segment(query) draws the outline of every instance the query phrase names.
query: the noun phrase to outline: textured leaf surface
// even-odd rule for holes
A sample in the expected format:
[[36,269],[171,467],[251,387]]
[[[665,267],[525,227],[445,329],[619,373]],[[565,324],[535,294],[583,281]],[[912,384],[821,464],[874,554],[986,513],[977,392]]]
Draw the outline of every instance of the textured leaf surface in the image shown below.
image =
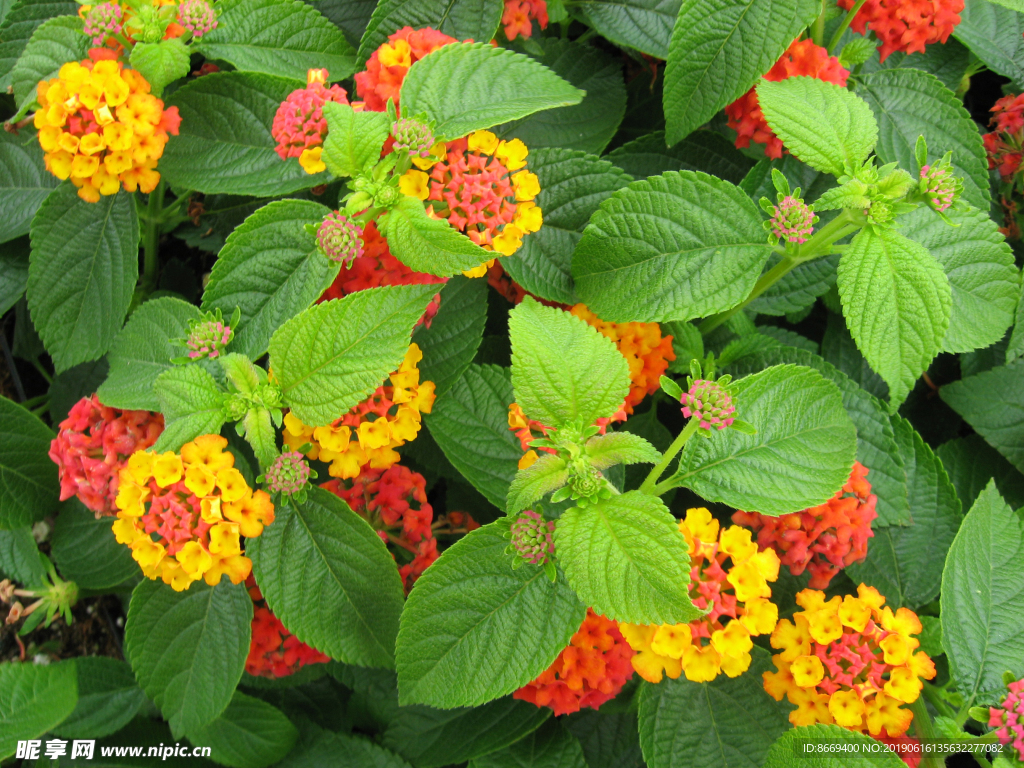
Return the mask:
[[1024,355],[1024,280],[1022,280],[1022,288],[1016,309],[1014,327],[1006,351],[1006,363],[1011,363],[1019,357]]
[[[335,733],[323,729],[312,739],[303,739],[295,749],[279,764],[280,768],[327,768],[340,765],[347,768],[410,768],[408,763],[396,754],[378,745],[369,739]],[[339,756],[344,756],[344,762],[339,762]]]
[[98,518],[76,498],[71,498],[63,504],[53,529],[51,544],[51,556],[63,577],[73,581],[81,588],[95,590],[108,590],[122,584],[139,573],[138,566],[132,558],[130,549],[116,541],[111,530],[115,517],[104,517]]
[[966,437],[954,439],[940,445],[935,452],[942,462],[964,508],[969,508],[990,480],[994,480],[1000,494],[1014,510],[1024,507],[1024,475],[984,441],[980,435],[973,434]]
[[439,291],[441,300],[440,309],[428,328],[424,325],[417,328],[412,338],[424,354],[419,366],[421,380],[434,382],[436,396],[444,394],[459,378],[473,360],[481,342],[487,315],[487,281],[457,276],[450,279]]
[[[4,314],[18,303],[24,294],[27,286],[30,254],[29,238],[25,236],[14,241],[6,243],[4,248],[0,250],[0,314]],[[30,215],[35,214],[33,209]]]
[[[772,745],[763,764],[764,768],[786,768],[792,766],[802,740],[820,741],[835,745],[837,751],[800,755],[800,765],[806,768],[898,768],[906,764],[894,753],[883,749],[879,751],[877,742],[869,736],[834,725],[817,724],[810,726],[796,727],[786,732]],[[838,749],[848,745],[848,749],[843,752]]]
[[[4,131],[0,138],[0,242],[4,243],[29,232],[30,223],[35,212],[59,181],[44,169],[42,152],[34,135],[30,135],[28,131],[22,131],[18,136]],[[0,310],[5,311],[8,307],[3,306],[4,302],[0,301]]]
[[97,203],[88,203],[78,198],[74,185],[65,183],[47,198],[33,219],[31,231],[32,250],[29,269],[28,303],[33,323],[52,358],[58,373],[79,363],[98,358],[107,351],[122,325],[138,276],[139,225],[134,199],[127,191],[104,197]]
[[5,89],[11,85],[10,75],[33,32],[45,21],[57,16],[77,14],[78,7],[76,2],[45,0],[15,0],[10,6],[0,25],[0,88]]
[[603,712],[585,709],[566,718],[564,723],[581,744],[589,768],[639,768],[642,764],[642,755],[638,737],[637,714],[632,711],[610,713],[607,709]]
[[198,363],[172,368],[159,376],[154,383],[153,387],[165,420],[165,427],[154,446],[155,451],[176,451],[185,443],[203,434],[218,434],[227,417],[224,406],[227,395],[210,373]]
[[382,228],[392,254],[412,270],[445,277],[474,268],[494,258],[492,251],[486,251],[443,219],[428,218],[422,203],[416,198],[404,196],[389,213]]
[[379,160],[382,147],[390,133],[391,121],[386,113],[364,111],[356,112],[350,105],[326,102],[322,110],[328,125],[327,137],[324,142],[323,160],[332,174],[336,176],[356,176],[367,170]]
[[679,11],[681,0],[567,0],[565,5],[603,36],[618,45],[633,48],[656,58],[664,60],[668,57],[670,40],[672,35],[673,25]]
[[23,407],[4,397],[0,397],[0,529],[11,529],[29,525],[51,513],[57,506],[59,484],[56,465],[49,459],[48,451],[54,435],[40,419]]
[[78,701],[72,713],[53,730],[54,734],[65,739],[95,739],[117,732],[133,718],[147,698],[137,683],[131,668],[126,662],[102,656],[86,656],[75,659],[77,678]]
[[140,73],[150,84],[154,96],[161,96],[165,87],[172,82],[189,74],[190,68],[189,49],[180,38],[171,38],[156,43],[138,42],[133,48],[130,55],[131,67]]
[[32,535],[30,527],[25,526],[8,530],[0,529],[0,574],[27,588],[42,586],[46,583],[47,569],[43,562],[38,546]]
[[565,485],[569,475],[565,460],[558,456],[545,453],[530,465],[517,473],[510,486],[506,506],[506,513],[512,516],[529,507],[549,493]]
[[572,272],[579,297],[602,319],[613,322],[687,320],[731,308],[747,296],[770,252],[760,217],[753,202],[736,186],[703,173],[673,172],[633,183],[611,196],[592,217],[574,254]]
[[[961,21],[954,29],[954,36],[962,43],[990,69],[1013,80],[1018,86],[1024,83],[1024,16],[1005,7],[980,0],[967,0],[960,14]],[[1024,2],[1018,1],[1019,11],[1024,12]]]
[[395,638],[403,602],[402,586],[395,563],[375,531],[337,496],[314,487],[303,504],[283,504],[277,507],[277,518],[258,539],[248,541],[247,550],[262,591],[271,609],[298,639],[342,662],[367,666],[393,667]]
[[1024,472],[1024,360],[1019,359],[1012,364],[995,368],[944,386],[940,391],[941,398],[958,413],[994,448],[1010,461],[1018,470]]
[[[748,305],[750,309],[760,314],[779,316],[802,311],[812,306],[820,295],[825,293],[835,285],[837,268],[839,261],[838,255],[832,255],[800,264],[764,292]],[[765,271],[775,266],[779,260],[779,256],[773,255],[765,266]]]
[[78,697],[76,678],[76,660],[68,660],[47,665],[37,665],[30,662],[8,662],[0,665],[0,760],[15,755],[18,741],[38,738],[62,721],[74,710]]
[[637,179],[660,175],[668,171],[701,171],[739,185],[753,165],[753,161],[744,155],[729,141],[719,134],[703,130],[691,132],[685,139],[667,148],[663,131],[652,132],[618,147],[606,155],[606,159]]
[[850,334],[842,315],[829,312],[826,330],[821,344],[822,356],[833,365],[847,375],[856,383],[877,398],[883,400],[888,396],[888,386],[884,381],[870,366],[864,358]]
[[260,699],[236,691],[224,712],[210,724],[188,734],[190,742],[211,747],[211,758],[218,763],[235,768],[259,768],[276,763],[288,754],[298,737],[298,730],[279,709]]
[[43,23],[33,33],[11,73],[11,80],[16,101],[20,106],[37,86],[40,80],[55,77],[61,66],[68,61],[77,61],[85,58],[90,42],[82,33],[83,21],[76,16],[58,16]]
[[581,746],[559,719],[551,718],[539,728],[514,744],[502,750],[477,758],[470,764],[470,768],[588,768]]

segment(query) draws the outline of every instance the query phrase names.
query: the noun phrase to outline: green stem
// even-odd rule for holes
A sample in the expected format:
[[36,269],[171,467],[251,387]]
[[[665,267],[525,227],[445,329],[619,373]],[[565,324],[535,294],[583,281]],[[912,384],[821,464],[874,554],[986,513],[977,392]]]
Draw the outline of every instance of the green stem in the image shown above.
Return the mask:
[[37,358],[32,358],[32,364],[42,377],[46,380],[48,384],[52,384],[53,380],[52,376],[46,371]]
[[31,409],[31,412],[37,416],[41,417],[48,411],[49,407],[49,403],[45,403],[35,408]]
[[48,402],[49,398],[49,394],[42,394],[28,399],[21,403],[24,408],[31,409]]
[[144,269],[142,281],[142,289],[145,294],[150,294],[156,289],[159,270],[159,241],[161,233],[164,195],[165,187],[162,177],[157,186],[149,196],[145,219],[146,225],[144,239]]
[[952,708],[942,697],[937,687],[927,682],[923,682],[923,694],[925,697],[939,713],[940,715],[954,719],[956,714]]
[[827,6],[827,0],[822,0],[820,13],[811,27],[811,36],[814,43],[819,46],[823,46],[824,38],[825,18]]
[[857,0],[853,7],[848,11],[846,16],[829,43],[827,51],[829,55],[832,55],[836,47],[840,41],[843,35],[849,27],[852,21],[867,0]]
[[696,431],[699,426],[699,420],[692,417],[684,428],[665,452],[662,458],[649,474],[640,487],[640,491],[648,494],[652,493],[658,480],[675,457]]
[[791,256],[786,255],[772,269],[762,275],[756,283],[751,292],[744,301],[728,310],[714,315],[706,319],[699,325],[698,329],[702,335],[706,335],[743,309],[801,262]]
[[[924,697],[919,696],[916,701],[909,705],[910,710],[914,713],[913,724],[916,735],[923,742],[933,742],[938,739],[928,712]],[[944,759],[936,755],[923,754],[918,768],[944,768]]]

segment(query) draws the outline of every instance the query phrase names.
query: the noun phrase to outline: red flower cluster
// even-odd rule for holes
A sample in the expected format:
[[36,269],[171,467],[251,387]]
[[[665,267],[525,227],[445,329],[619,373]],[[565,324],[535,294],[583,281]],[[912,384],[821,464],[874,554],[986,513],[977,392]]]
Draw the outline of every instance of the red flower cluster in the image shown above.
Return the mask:
[[1024,94],[1009,95],[999,99],[991,109],[993,116],[989,122],[996,130],[982,136],[988,155],[990,169],[998,168],[1004,181],[1013,177],[1020,169],[1022,158],[1022,145],[1024,145]]
[[[964,8],[964,0],[868,0],[853,19],[851,29],[864,35],[869,27],[882,43],[880,59],[884,62],[891,53],[898,51],[907,53],[924,52],[926,44],[945,43],[956,25],[960,22],[959,14]],[[851,10],[857,0],[837,0],[840,8]]]
[[279,107],[272,122],[271,135],[277,143],[275,150],[283,161],[291,157],[298,158],[304,169],[311,174],[322,171],[326,167],[321,158],[323,143],[328,130],[327,121],[323,114],[323,105],[331,101],[341,104],[349,104],[346,91],[337,85],[326,88],[327,70],[313,68],[307,72],[307,87],[293,91]]
[[588,608],[587,615],[579,630],[572,636],[569,646],[563,650],[549,668],[536,679],[513,693],[513,698],[530,702],[539,707],[548,706],[558,715],[576,712],[585,707],[596,709],[617,695],[633,673],[631,662],[634,652],[619,631],[617,623],[602,616]]
[[333,479],[321,486],[343,499],[351,509],[366,519],[386,544],[390,543],[405,549],[413,555],[413,560],[398,568],[407,593],[416,580],[438,557],[437,542],[432,529],[433,509],[427,500],[424,476],[396,463],[385,470],[364,467],[358,477],[348,480]]
[[788,565],[793,575],[801,575],[806,568],[812,575],[808,586],[813,589],[824,589],[841,569],[866,557],[869,538],[873,537],[871,522],[877,517],[876,506],[877,500],[866,477],[868,469],[856,461],[850,478],[840,491],[826,503],[801,512],[774,517],[739,511],[732,516],[732,522],[752,528],[757,535],[757,542],[760,550],[773,549],[779,556],[782,564]]
[[[391,254],[387,241],[380,233],[375,222],[368,222],[362,233],[363,253],[354,259],[350,265],[342,268],[332,284],[327,288],[318,301],[341,298],[357,291],[388,285],[443,284],[447,279],[433,275],[413,271]],[[440,306],[440,293],[432,299],[420,321],[429,327]]]
[[61,501],[75,496],[98,516],[116,514],[115,500],[119,483],[119,472],[131,454],[138,450],[145,450],[154,444],[165,426],[162,414],[145,411],[120,410],[104,406],[95,394],[81,400],[73,406],[67,418],[60,423],[58,434],[51,443],[49,456],[58,466],[61,485]]
[[504,9],[501,22],[504,27],[504,32],[510,41],[515,39],[518,34],[527,39],[533,34],[532,21],[536,20],[542,29],[546,29],[549,21],[547,11],[546,0],[504,0]]
[[[816,45],[809,39],[793,42],[768,73],[764,75],[764,79],[777,82],[796,76],[809,76],[842,86],[846,85],[849,71],[842,67],[836,57],[829,56],[825,48]],[[752,140],[765,145],[765,154],[772,158],[781,158],[783,149],[782,143],[768,125],[760,108],[755,88],[751,88],[746,94],[725,108],[729,127],[737,131],[736,147],[747,148]]]
[[268,678],[278,678],[290,676],[307,664],[326,663],[330,661],[330,657],[305,644],[292,634],[268,608],[254,579],[250,574],[245,583],[254,605],[254,615],[251,625],[251,643],[244,670],[251,675]]
[[367,109],[373,111],[384,111],[389,97],[398,106],[399,94],[405,76],[412,64],[437,49],[458,40],[431,28],[416,29],[406,26],[389,36],[388,42],[383,44],[371,55],[366,64],[366,71],[357,73],[354,77],[358,94],[364,101]]

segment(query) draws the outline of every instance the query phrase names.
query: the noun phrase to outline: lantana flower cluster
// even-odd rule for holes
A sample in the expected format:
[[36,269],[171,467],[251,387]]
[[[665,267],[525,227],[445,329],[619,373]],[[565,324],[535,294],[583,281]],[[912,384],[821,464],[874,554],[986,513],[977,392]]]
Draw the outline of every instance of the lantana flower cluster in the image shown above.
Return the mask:
[[532,21],[537,21],[541,29],[546,29],[549,21],[546,0],[504,0],[504,8],[501,22],[506,36],[512,42],[518,35],[529,39],[532,35],[533,30]]
[[[960,22],[959,14],[964,8],[964,0],[867,0],[850,24],[851,28],[859,34],[865,34],[868,28],[881,40],[880,58],[883,63],[891,53],[899,51],[905,53],[924,52],[927,44],[946,43],[955,26]],[[857,0],[838,0],[839,7],[849,11],[853,8]]]
[[58,433],[51,443],[49,457],[57,464],[61,488],[60,499],[63,501],[75,496],[98,517],[114,515],[120,472],[129,457],[137,450],[145,450],[154,444],[164,428],[163,414],[137,410],[123,410],[106,407],[94,394],[78,401],[71,409],[68,415],[58,426]]
[[795,577],[807,570],[812,574],[808,585],[814,589],[825,589],[836,574],[845,567],[866,558],[869,538],[873,537],[872,522],[877,516],[877,500],[867,479],[868,469],[856,461],[850,477],[832,499],[821,505],[799,512],[776,517],[741,511],[732,514],[732,522],[754,529],[759,548],[774,550]]
[[184,590],[201,578],[214,587],[226,573],[233,583],[242,583],[251,573],[251,561],[241,553],[240,536],[251,538],[259,536],[274,519],[274,505],[265,491],[250,488],[241,472],[234,467],[234,456],[227,450],[227,440],[217,435],[204,435],[182,446],[180,454],[135,451],[121,471],[116,502],[118,519],[112,527],[117,541],[130,547],[132,555],[149,579],[161,579],[177,591]]
[[585,707],[596,709],[617,695],[632,676],[633,672],[630,661],[635,653],[619,631],[619,625],[588,608],[587,615],[578,631],[572,636],[569,646],[562,651],[549,668],[536,679],[513,693],[513,698],[530,702],[539,707],[550,707],[556,716],[576,712]]
[[292,634],[267,606],[254,578],[250,575],[246,580],[246,587],[253,602],[254,612],[251,628],[251,639],[249,652],[245,664],[245,671],[254,676],[274,679],[290,676],[306,665],[330,662],[330,657],[305,644]]
[[395,464],[386,469],[364,468],[357,477],[346,480],[333,479],[321,486],[343,499],[351,509],[366,519],[385,543],[400,547],[412,555],[411,561],[398,568],[407,593],[419,577],[439,556],[436,539],[433,532],[433,508],[427,501],[425,477],[400,464]]
[[1008,694],[999,707],[990,707],[988,725],[996,730],[996,735],[1002,745],[1012,745],[1019,759],[1024,760],[1024,679],[1008,683]]
[[307,73],[307,87],[292,92],[278,108],[272,123],[271,134],[276,142],[275,151],[284,160],[294,156],[308,174],[319,173],[327,168],[322,159],[323,144],[328,128],[326,119],[323,114],[323,105],[328,102],[348,104],[347,92],[339,85],[325,86],[330,73],[325,69],[310,69]]
[[406,74],[413,63],[447,44],[459,41],[432,28],[417,29],[407,26],[390,35],[387,42],[378,47],[368,59],[365,70],[354,75],[357,94],[364,101],[366,109],[373,111],[384,111],[389,99],[399,106],[399,93]]
[[[99,202],[101,195],[114,195],[121,187],[130,192],[140,190],[147,194],[155,189],[161,176],[155,169],[170,134],[177,135],[180,122],[177,107],[164,108],[163,102],[151,94],[148,82],[137,71],[125,68],[117,61],[101,58],[67,63],[60,68],[57,78],[39,81],[37,95],[40,107],[33,117],[47,170],[61,180],[71,179],[77,188],[79,197],[88,202]],[[104,49],[92,49],[98,57]]]
[[410,347],[399,370],[389,375],[390,384],[379,386],[371,396],[355,406],[346,414],[329,425],[314,428],[306,425],[291,411],[284,416],[283,440],[290,450],[297,451],[308,445],[306,456],[330,464],[329,473],[332,477],[347,479],[358,477],[363,467],[368,465],[373,469],[383,470],[398,462],[400,457],[394,449],[416,438],[421,426],[422,413],[430,413],[435,399],[435,383],[428,381],[420,382],[418,364],[422,358],[422,351],[414,342]]
[[991,109],[992,115],[989,123],[995,130],[984,135],[983,140],[988,156],[990,170],[998,168],[1003,181],[1011,180],[1020,170],[1024,147],[1024,94],[1011,95],[999,99]]
[[[795,76],[809,76],[845,87],[849,73],[834,56],[829,56],[827,50],[808,39],[794,41],[763,79],[776,82]],[[738,148],[748,147],[752,141],[765,145],[765,154],[771,158],[782,158],[783,144],[768,125],[760,108],[756,90],[752,87],[746,94],[725,108],[729,127],[737,132],[735,143]]]
[[749,668],[751,660],[752,637],[772,632],[778,620],[778,607],[770,601],[771,589],[767,583],[778,578],[779,561],[773,550],[759,551],[748,530],[735,525],[722,529],[706,508],[690,508],[679,525],[680,532],[686,537],[691,559],[691,601],[699,608],[709,610],[706,615],[688,624],[666,625],[620,625],[622,634],[637,653],[632,660],[633,667],[646,681],[660,683],[663,673],[674,680],[684,673],[690,681],[709,682],[723,672],[730,677],[737,677]]
[[827,601],[822,591],[806,589],[797,594],[796,602],[804,609],[779,622],[771,636],[771,646],[781,651],[773,656],[776,671],[763,672],[765,690],[779,702],[784,696],[797,707],[788,715],[792,725],[833,724],[875,736],[897,737],[906,733],[914,714],[902,706],[916,701],[923,686],[921,680],[933,679],[937,670],[926,653],[916,650],[921,644],[915,636],[923,630],[916,613],[902,606],[894,613],[877,590],[861,583],[857,595],[835,596]]

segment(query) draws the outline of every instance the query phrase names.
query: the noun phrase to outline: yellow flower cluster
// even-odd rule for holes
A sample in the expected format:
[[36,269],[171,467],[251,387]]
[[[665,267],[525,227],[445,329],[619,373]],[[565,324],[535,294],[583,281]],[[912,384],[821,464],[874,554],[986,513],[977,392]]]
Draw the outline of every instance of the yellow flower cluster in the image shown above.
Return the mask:
[[261,490],[253,491],[234,464],[234,455],[225,451],[227,440],[217,435],[204,435],[182,446],[180,454],[135,451],[120,472],[116,506],[118,510],[113,529],[117,541],[130,547],[132,555],[148,578],[161,579],[180,592],[202,577],[212,587],[226,574],[236,584],[246,580],[251,570],[251,561],[242,554],[240,536],[251,538],[258,536],[274,519],[274,508],[269,495]]
[[421,427],[421,413],[430,413],[435,398],[433,381],[420,382],[418,365],[423,353],[414,342],[410,347],[399,370],[389,376],[390,385],[382,385],[367,399],[353,407],[349,412],[329,425],[320,427],[307,426],[291,412],[284,416],[284,443],[294,451],[311,444],[306,456],[330,464],[330,476],[346,479],[357,477],[367,463],[374,469],[386,469],[399,461],[399,455],[394,449],[415,438]]
[[778,579],[780,562],[773,550],[759,551],[748,530],[737,525],[722,529],[706,508],[691,508],[678,526],[689,546],[691,562],[691,580],[690,595],[694,605],[709,612],[705,616],[688,624],[666,625],[642,625],[620,624],[620,631],[636,653],[632,659],[633,667],[641,677],[652,683],[660,682],[664,673],[674,680],[683,673],[692,682],[709,682],[723,672],[730,677],[737,677],[749,668],[751,660],[752,637],[772,632],[778,619],[777,606],[770,601],[771,591],[768,582]]

